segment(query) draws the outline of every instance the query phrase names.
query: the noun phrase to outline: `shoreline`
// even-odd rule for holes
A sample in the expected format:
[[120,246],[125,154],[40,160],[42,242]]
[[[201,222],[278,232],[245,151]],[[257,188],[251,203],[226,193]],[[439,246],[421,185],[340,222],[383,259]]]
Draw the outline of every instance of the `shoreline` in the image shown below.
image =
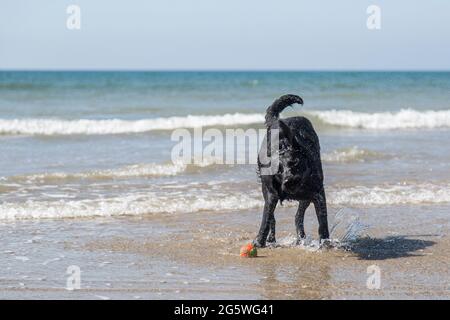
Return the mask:
[[[282,247],[259,249],[259,258],[247,259],[239,257],[239,247],[253,239],[260,214],[259,210],[229,213],[205,212],[192,214],[74,220],[59,220],[15,223],[12,233],[13,246],[0,253],[2,264],[6,262],[5,272],[10,274],[0,278],[1,298],[80,299],[200,299],[206,296],[215,299],[384,299],[402,298],[449,299],[450,293],[443,279],[449,279],[450,244],[447,225],[437,233],[416,233],[413,226],[408,234],[395,234],[395,227],[381,228],[372,225],[369,231],[370,239],[361,234],[355,239],[353,250],[333,249],[327,250],[289,245],[293,230],[293,208],[282,208],[278,213],[278,240]],[[79,263],[81,271],[81,290],[66,291],[66,267]],[[367,267],[376,264],[381,270],[381,289],[369,290],[366,285],[368,276]],[[307,234],[316,239],[317,222],[310,208],[307,213]],[[2,233],[8,227],[4,223]],[[227,226],[222,225],[226,218]]]

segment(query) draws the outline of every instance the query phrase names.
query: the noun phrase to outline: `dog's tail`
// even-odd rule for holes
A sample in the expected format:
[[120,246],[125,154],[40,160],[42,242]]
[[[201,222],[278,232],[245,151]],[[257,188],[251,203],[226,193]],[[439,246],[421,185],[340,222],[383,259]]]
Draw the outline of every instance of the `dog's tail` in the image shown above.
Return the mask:
[[286,107],[290,106],[295,103],[297,103],[303,105],[303,101],[301,97],[300,97],[296,95],[288,94],[282,96],[273,102],[272,105],[267,108],[266,113],[265,119],[265,123],[267,127],[270,127],[274,121],[278,120],[279,116],[279,115]]

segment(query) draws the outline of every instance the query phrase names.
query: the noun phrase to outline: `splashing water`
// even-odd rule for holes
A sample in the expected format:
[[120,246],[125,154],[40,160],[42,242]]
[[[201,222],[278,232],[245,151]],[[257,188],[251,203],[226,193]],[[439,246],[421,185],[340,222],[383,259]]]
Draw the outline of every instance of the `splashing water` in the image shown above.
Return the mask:
[[278,240],[276,244],[268,244],[269,248],[292,248],[294,247],[314,252],[324,249],[336,249],[351,250],[351,243],[355,242],[358,239],[366,235],[366,231],[369,229],[369,225],[362,223],[357,215],[349,213],[342,208],[336,212],[333,223],[330,229],[330,239],[324,240],[313,239],[311,236],[306,236],[306,238],[299,241],[295,235],[291,234]]
[[353,241],[360,237],[369,229],[369,225],[365,224],[361,222],[359,216],[354,214],[352,215],[342,208],[335,214],[334,222],[330,230],[330,237],[336,237],[342,243],[346,243],[350,241]]

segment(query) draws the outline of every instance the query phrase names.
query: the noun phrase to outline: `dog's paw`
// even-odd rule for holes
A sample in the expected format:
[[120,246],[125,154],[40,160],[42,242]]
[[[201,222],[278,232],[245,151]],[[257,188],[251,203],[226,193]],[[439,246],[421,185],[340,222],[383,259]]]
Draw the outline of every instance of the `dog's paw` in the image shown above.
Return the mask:
[[297,237],[297,239],[295,245],[300,246],[305,245],[306,237]]
[[333,246],[332,241],[329,239],[321,239],[320,242],[320,248],[327,249],[331,249]]
[[255,239],[252,243],[254,247],[260,248],[264,248],[266,246],[265,242],[263,242],[257,239]]
[[301,234],[300,234],[297,236],[296,245],[303,245],[305,243],[306,237],[305,233]]
[[276,240],[275,236],[271,235],[269,235],[269,237],[267,239],[267,243],[274,244],[272,243],[276,243]]

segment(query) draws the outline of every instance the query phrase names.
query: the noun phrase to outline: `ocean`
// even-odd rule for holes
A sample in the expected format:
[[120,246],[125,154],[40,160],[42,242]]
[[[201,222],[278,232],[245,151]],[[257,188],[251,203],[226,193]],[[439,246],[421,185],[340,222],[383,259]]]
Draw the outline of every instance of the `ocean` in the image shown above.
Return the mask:
[[[286,291],[294,298],[351,297],[359,295],[355,278],[345,273],[352,289],[323,293],[298,291],[282,280],[278,287],[262,291],[255,281],[254,290],[242,288],[234,282],[235,276],[215,268],[218,281],[201,275],[212,271],[196,255],[202,240],[221,248],[228,262],[243,243],[252,239],[258,230],[263,202],[255,164],[221,164],[205,156],[200,163],[172,162],[171,153],[176,143],[170,136],[178,129],[218,128],[222,133],[227,129],[263,129],[264,111],[277,97],[287,93],[299,94],[306,104],[287,109],[281,116],[303,115],[311,120],[320,138],[326,191],[331,220],[337,226],[336,212],[345,212],[348,216],[341,225],[344,234],[355,220],[364,227],[364,235],[381,241],[381,251],[376,251],[384,260],[414,256],[417,251],[448,245],[450,197],[450,72],[25,72],[1,71],[0,76],[0,230],[2,240],[6,245],[0,261],[4,268],[0,284],[5,297],[20,297],[17,287],[31,287],[27,297],[54,297],[64,285],[65,260],[70,259],[79,264],[95,261],[90,267],[95,280],[87,290],[94,297],[171,297],[197,298],[207,291],[218,298],[281,298]],[[122,257],[125,265],[142,258],[141,248],[147,248],[145,256],[152,261],[151,285],[136,286],[136,279],[121,279],[125,269],[118,266],[115,275],[119,284],[109,281],[117,286],[132,283],[131,288],[115,291],[104,285],[106,293],[98,293],[98,282],[106,275],[98,273],[98,252],[113,254],[116,250],[140,256]],[[448,297],[448,288],[442,285],[442,276],[448,280],[448,255],[439,258],[444,266],[426,277],[421,269],[414,269],[409,275],[424,277],[418,297]],[[293,219],[296,203],[288,203],[280,209],[280,238],[287,244],[294,231]],[[407,297],[415,291],[409,287],[401,291],[398,286],[408,281],[404,275],[387,282],[393,288],[387,297]],[[313,213],[308,213],[309,236],[317,239],[317,223]],[[178,278],[168,268],[185,266],[186,254],[193,258],[187,262],[191,267]],[[183,291],[183,283],[192,278],[193,271],[200,286],[194,291]],[[37,274],[46,279],[56,272],[62,273],[49,285],[44,281],[26,282]],[[276,269],[286,253],[296,249],[289,248],[284,251],[273,250]],[[48,260],[59,262],[58,268],[43,272],[42,263]],[[331,289],[338,281],[332,269],[329,284]],[[385,266],[394,273],[403,263]],[[36,246],[29,250],[22,244],[27,241]],[[376,292],[366,290],[362,297],[372,296]],[[169,285],[157,279],[170,277]],[[36,264],[23,266],[35,258]],[[383,246],[394,241],[393,248]],[[220,290],[212,289],[219,283]]]

